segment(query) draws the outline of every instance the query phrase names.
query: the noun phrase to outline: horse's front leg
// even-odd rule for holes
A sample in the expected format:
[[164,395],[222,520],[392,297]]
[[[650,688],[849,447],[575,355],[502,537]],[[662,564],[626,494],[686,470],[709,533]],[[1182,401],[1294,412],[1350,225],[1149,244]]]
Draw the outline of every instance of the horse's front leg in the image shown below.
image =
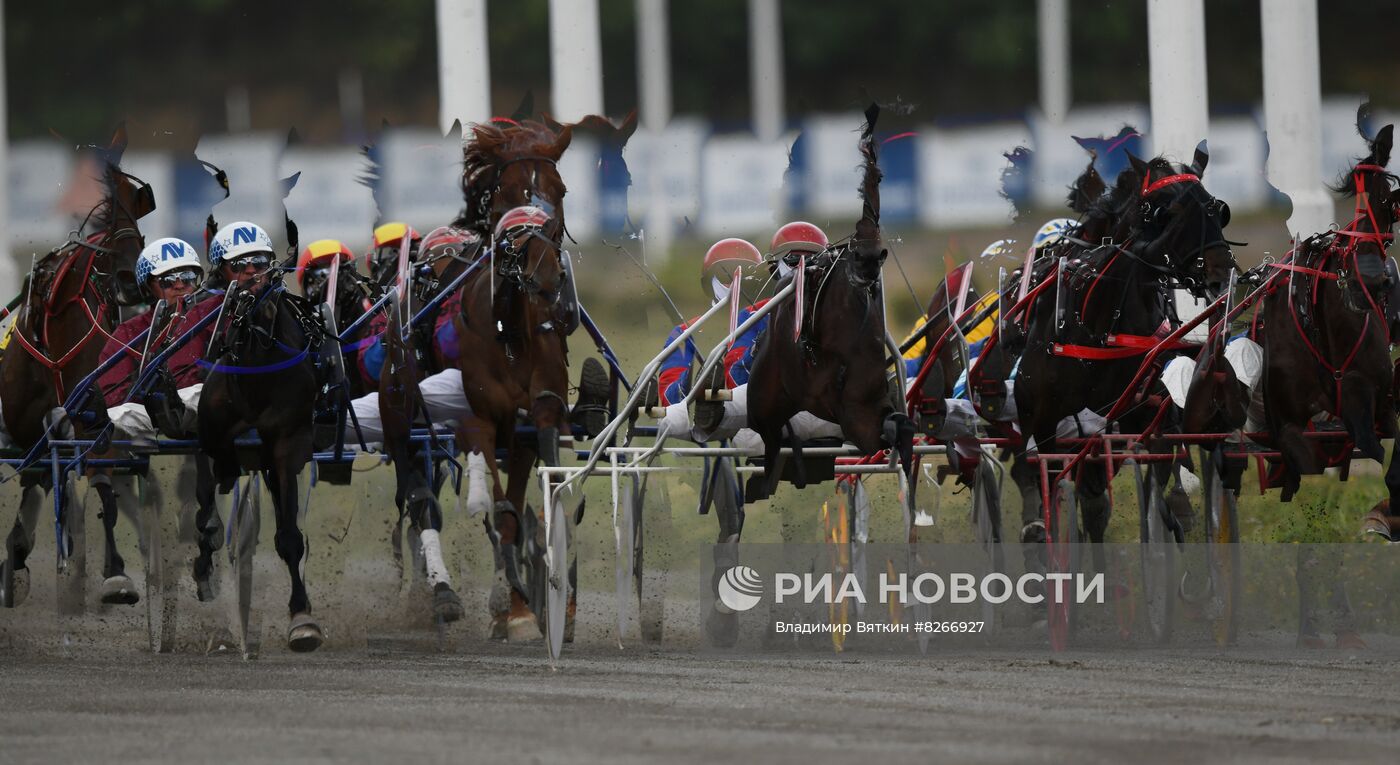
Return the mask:
[[308,549],[306,539],[298,525],[299,499],[299,477],[312,457],[311,430],[275,438],[267,473],[273,497],[276,517],[275,546],[279,556],[287,566],[291,582],[289,605],[290,622],[288,636],[288,647],[295,652],[315,651],[322,643],[324,638],[322,630],[311,616],[311,607],[303,576],[303,571]]
[[[196,485],[195,492],[197,507],[195,522],[198,552],[193,564],[193,575],[196,583],[198,600],[206,602],[213,600],[216,596],[213,573],[214,567],[214,553],[222,548],[224,540],[223,524],[219,515],[215,499],[216,492],[227,494],[238,477],[236,464],[232,469],[232,477],[219,486],[214,473],[214,459],[202,452],[194,456],[196,468]],[[221,471],[227,475],[228,469],[221,464]]]
[[95,471],[89,478],[89,482],[98,495],[101,506],[99,513],[103,521],[104,535],[104,578],[100,598],[102,603],[132,605],[139,601],[139,595],[132,580],[124,573],[124,561],[117,548],[114,531],[119,511],[117,499],[112,483],[111,471]]

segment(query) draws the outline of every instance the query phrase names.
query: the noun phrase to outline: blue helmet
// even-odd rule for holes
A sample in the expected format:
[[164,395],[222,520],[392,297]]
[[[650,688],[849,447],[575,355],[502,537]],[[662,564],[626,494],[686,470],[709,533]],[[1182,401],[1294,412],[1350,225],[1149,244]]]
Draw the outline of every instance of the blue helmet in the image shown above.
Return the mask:
[[220,229],[211,242],[209,249],[210,266],[216,269],[226,260],[235,260],[246,255],[257,253],[275,253],[270,235],[261,227],[251,222],[239,221],[227,225]]
[[166,237],[157,240],[147,245],[140,254],[136,263],[136,275],[138,283],[144,285],[150,278],[178,269],[195,269],[203,273],[203,263],[196,249],[188,243],[178,238]]

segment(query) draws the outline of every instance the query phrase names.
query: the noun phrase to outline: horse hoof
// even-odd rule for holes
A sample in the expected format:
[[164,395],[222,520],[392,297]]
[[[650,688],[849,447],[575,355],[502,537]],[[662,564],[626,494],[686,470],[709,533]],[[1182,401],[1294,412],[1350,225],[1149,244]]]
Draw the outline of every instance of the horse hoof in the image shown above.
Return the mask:
[[15,568],[10,560],[6,560],[0,566],[0,607],[11,608],[19,606],[27,599],[29,592],[29,573],[27,568]]
[[288,646],[292,651],[300,653],[315,651],[325,641],[322,631],[308,613],[299,613],[292,616],[288,637]]
[[541,640],[543,636],[538,621],[532,612],[526,615],[512,615],[506,621],[507,642],[535,642]]
[[1366,650],[1368,646],[1362,638],[1354,631],[1345,631],[1336,633],[1334,646],[1336,649],[1349,650]]
[[125,573],[106,578],[102,585],[100,601],[105,604],[126,605],[134,605],[140,601],[139,594],[132,580]]
[[197,597],[200,602],[213,602],[217,597],[217,591],[211,579],[196,579]]
[[444,623],[449,623],[457,621],[463,618],[465,614],[461,601],[454,591],[444,582],[440,582],[435,587],[433,593],[433,610],[435,618]]
[[499,642],[506,642],[508,637],[507,620],[503,615],[494,615],[490,623],[489,634],[489,640]]

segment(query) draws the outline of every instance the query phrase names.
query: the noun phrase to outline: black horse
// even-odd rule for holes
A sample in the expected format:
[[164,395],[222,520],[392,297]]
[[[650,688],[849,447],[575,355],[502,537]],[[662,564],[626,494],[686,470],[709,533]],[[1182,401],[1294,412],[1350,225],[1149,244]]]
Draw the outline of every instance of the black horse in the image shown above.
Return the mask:
[[[308,301],[287,291],[277,277],[242,287],[233,283],[215,343],[210,370],[200,398],[198,416],[199,466],[197,482],[199,554],[193,569],[201,600],[212,598],[213,553],[222,546],[222,523],[215,504],[215,492],[228,495],[244,469],[262,472],[272,495],[276,514],[275,545],[291,576],[289,647],[295,651],[314,651],[323,641],[322,631],[310,615],[311,607],[300,570],[308,547],[298,524],[298,477],[313,457],[313,417],[320,389],[332,383],[333,366],[318,364],[323,349],[336,341],[325,332],[319,313]],[[255,433],[257,446],[242,448],[236,440]]]
[[[1051,281],[1029,304],[1024,348],[1014,392],[1021,431],[1042,454],[1063,451],[1057,446],[1059,422],[1086,409],[1107,415],[1137,375],[1145,353],[1173,322],[1168,289],[1178,284],[1213,297],[1225,289],[1235,264],[1222,230],[1229,220],[1228,207],[1211,196],[1200,182],[1209,156],[1199,148],[1192,165],[1181,168],[1159,157],[1146,162],[1130,155],[1130,167],[1120,174],[1113,189],[1090,206],[1082,231],[1054,252],[1063,264],[1045,262],[1039,270]],[[1106,470],[1101,463],[1083,463],[1076,477],[1085,531],[1091,542],[1102,543],[1109,517]],[[1011,471],[1023,496],[1023,542],[1040,542],[1046,530],[1039,527],[1042,497],[1039,476],[1023,459]],[[1158,408],[1140,405],[1120,414],[1123,432],[1148,432]],[[1165,486],[1169,463],[1154,463],[1159,486]],[[1101,548],[1094,547],[1095,561],[1102,571]]]

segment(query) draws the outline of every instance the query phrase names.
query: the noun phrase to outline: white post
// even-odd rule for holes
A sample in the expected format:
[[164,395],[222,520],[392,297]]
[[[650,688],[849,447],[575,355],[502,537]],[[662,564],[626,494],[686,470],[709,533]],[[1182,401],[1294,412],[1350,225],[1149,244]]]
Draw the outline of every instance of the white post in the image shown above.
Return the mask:
[[749,0],[749,22],[751,93],[754,132],[759,139],[765,141],[776,140],[782,133],[785,121],[782,52],[782,35],[779,0]]
[[650,132],[661,132],[671,118],[671,79],[669,49],[668,0],[636,0],[637,25],[638,73],[640,88],[640,120],[644,129]]
[[1320,71],[1317,0],[1261,0],[1265,126],[1269,147],[1267,171],[1271,184],[1290,197],[1294,211],[1288,221],[1289,233],[1305,236],[1326,230],[1333,222],[1334,204],[1322,186]]
[[486,0],[437,0],[437,18],[440,106],[439,125],[445,135],[455,120],[465,125],[470,122],[483,122],[491,118],[489,58]]
[[575,121],[590,114],[603,114],[603,79],[598,5],[597,0],[550,0],[549,11],[552,116],[559,121]]
[[1052,124],[1062,123],[1069,108],[1071,95],[1070,85],[1069,26],[1069,13],[1068,0],[1037,0],[1037,26],[1039,42],[1039,81],[1041,110]]
[[1148,27],[1151,93],[1151,127],[1149,136],[1154,152],[1177,161],[1189,163],[1199,142],[1208,136],[1208,116],[1204,13],[1203,0],[1148,0]]
[[672,105],[669,45],[668,0],[636,0],[637,26],[638,72],[640,95],[640,120],[651,150],[646,159],[642,180],[646,196],[643,236],[643,256],[656,263],[665,262],[675,234],[664,183],[664,164],[661,160],[660,136],[670,121]]
[[8,160],[7,99],[6,74],[4,64],[4,15],[3,0],[0,0],[0,301],[8,301],[12,295],[18,293],[20,286],[19,270],[11,256],[11,245],[9,224],[8,175]]

